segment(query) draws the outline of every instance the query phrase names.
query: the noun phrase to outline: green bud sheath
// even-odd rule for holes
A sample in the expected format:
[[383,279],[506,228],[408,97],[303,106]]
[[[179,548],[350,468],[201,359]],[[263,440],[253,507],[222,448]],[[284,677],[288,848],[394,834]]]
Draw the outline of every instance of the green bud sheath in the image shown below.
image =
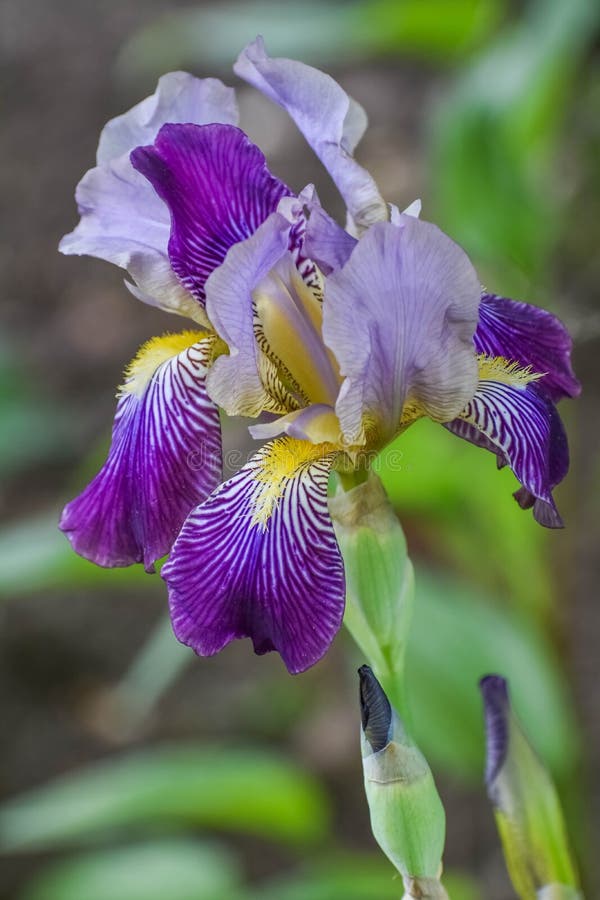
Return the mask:
[[487,743],[486,782],[489,796],[492,803],[510,877],[521,900],[576,900],[581,897],[576,870],[571,857],[566,829],[559,800],[552,779],[532,748],[511,708],[506,681],[498,675],[490,675],[480,681],[485,710]]
[[439,881],[445,836],[445,814],[428,765],[424,757],[408,736],[399,718],[390,705],[386,695],[368,666],[363,666],[360,670],[362,729],[361,744],[365,788],[369,807],[373,834],[381,848],[403,877],[407,897],[447,898],[446,892]]
[[414,591],[414,577],[412,565],[408,557],[404,534],[379,478],[371,472],[366,480],[346,491],[340,488],[328,502],[338,542],[344,561],[346,580],[346,609],[344,623],[389,693],[394,704],[405,714],[402,688],[405,648],[412,615]]

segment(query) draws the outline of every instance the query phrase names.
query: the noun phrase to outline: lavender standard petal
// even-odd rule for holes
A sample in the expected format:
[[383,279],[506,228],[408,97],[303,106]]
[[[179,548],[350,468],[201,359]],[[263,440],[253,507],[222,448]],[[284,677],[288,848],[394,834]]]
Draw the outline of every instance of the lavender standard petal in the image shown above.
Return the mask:
[[283,58],[275,59],[268,56],[262,38],[259,37],[242,51],[234,67],[236,73],[286,110],[330,174],[345,201],[351,216],[358,227],[362,228],[388,218],[388,210],[372,177],[353,159],[353,153],[367,126],[367,119],[363,109],[328,75],[303,63]]
[[144,302],[203,321],[202,313],[193,297],[182,287],[170,266],[167,251],[170,229],[169,211],[146,180],[131,165],[129,154],[134,147],[153,140],[164,122],[207,122],[236,123],[237,115],[233,91],[214,79],[199,80],[185,73],[175,72],[162,77],[154,94],[123,115],[111,120],[102,131],[97,157],[98,165],[87,173],[77,187],[76,197],[81,219],[76,229],[61,240],[60,249],[64,254],[91,255],[113,263],[127,270],[134,281],[132,292]]
[[[322,658],[342,622],[345,587],[342,561],[327,508],[327,486],[332,456],[310,460],[302,443],[285,438],[265,446],[251,461],[190,514],[162,572],[169,588],[171,612],[176,637],[202,655],[213,655],[234,639],[250,637],[258,654],[277,649],[290,672],[301,672]],[[271,478],[270,468],[274,455],[285,452],[290,454],[287,471]],[[265,515],[265,502],[272,503]]]
[[440,421],[451,420],[471,398],[477,386],[477,368],[472,339],[477,320],[480,290],[476,273],[464,252],[435,226],[406,215],[399,226],[384,222],[373,226],[358,242],[346,266],[327,277],[323,313],[323,338],[337,358],[344,381],[335,407],[347,442],[352,445],[365,439],[365,426],[376,430],[376,442],[381,446],[393,438],[400,428],[406,400],[410,399],[422,413]]
[[161,76],[154,94],[146,98],[127,112],[112,119],[104,126],[100,138],[97,153],[97,164],[101,165],[129,153],[136,147],[153,142],[161,127],[166,123],[193,123],[198,125],[214,123],[237,125],[239,118],[234,89],[226,86],[216,78],[199,79],[185,72],[177,71]]
[[207,312],[218,334],[228,345],[229,353],[218,358],[208,375],[208,389],[211,396],[229,415],[257,416],[265,407],[268,399],[259,370],[260,349],[254,334],[252,289],[276,264],[288,251],[290,224],[281,214],[273,213],[250,238],[232,247],[223,264],[213,272],[206,284]]
[[171,231],[168,247],[171,264],[182,284],[204,305],[205,299],[205,282],[208,277],[223,261],[229,249],[250,236],[276,208],[280,199],[292,192],[268,171],[263,154],[238,128],[222,125],[164,125],[153,146],[139,147],[131,153],[132,165],[149,180],[171,212]]
[[566,397],[575,397],[579,395],[581,387],[573,372],[570,358],[572,347],[572,340],[566,328],[558,318],[545,310],[525,303],[512,300],[496,295],[484,293],[481,299],[478,324],[474,339],[477,352],[492,356],[499,356],[519,362],[523,366],[530,366],[534,372],[543,373],[544,377],[539,384],[554,402]]
[[83,493],[66,506],[60,524],[77,553],[101,566],[114,567],[143,562],[147,571],[153,571],[153,563],[168,552],[190,510],[213,490],[221,479],[221,449],[219,413],[205,393],[206,351],[201,342],[189,346],[149,374],[144,390],[125,394],[119,399],[113,430],[112,444],[105,464]]

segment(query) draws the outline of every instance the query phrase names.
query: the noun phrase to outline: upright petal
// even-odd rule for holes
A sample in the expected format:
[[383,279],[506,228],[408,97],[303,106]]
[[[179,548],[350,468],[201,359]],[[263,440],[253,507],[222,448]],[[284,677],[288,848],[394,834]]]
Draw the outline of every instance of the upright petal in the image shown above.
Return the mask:
[[77,553],[102,566],[113,567],[143,562],[147,571],[153,571],[153,563],[168,552],[190,510],[213,490],[221,478],[220,425],[218,411],[205,392],[205,373],[211,356],[213,339],[197,331],[153,339],[144,346],[128,368],[117,406],[110,451],[105,464],[83,493],[66,506],[60,524]]
[[110,120],[103,128],[97,152],[97,164],[101,165],[130,152],[136,147],[153,142],[163,123],[194,123],[198,125],[214,123],[237,125],[239,117],[234,90],[217,79],[211,78],[199,79],[187,73],[179,71],[166,74],[159,79],[156,91],[125,113]]
[[572,347],[572,340],[565,326],[557,317],[543,309],[496,295],[484,293],[481,299],[478,324],[474,339],[477,352],[493,357],[498,356],[519,362],[523,367],[530,365],[533,371],[545,374],[539,385],[555,403],[563,397],[575,397],[579,395],[581,387],[573,372],[570,358]]
[[445,427],[459,436],[496,453],[500,466],[509,465],[523,487],[514,496],[523,508],[532,508],[536,521],[547,527],[563,527],[552,496],[552,490],[567,474],[569,463],[568,445],[563,425],[554,406],[545,393],[538,376],[502,359],[481,357],[481,375],[477,391],[460,416]]
[[472,340],[476,323],[480,289],[476,273],[464,252],[434,226],[407,215],[399,226],[383,222],[372,227],[357,244],[347,264],[327,278],[324,301],[324,339],[335,355],[345,378],[335,407],[347,442],[351,445],[369,440],[379,447],[387,442],[400,430],[406,403],[438,421],[449,421],[458,414],[472,396],[477,384],[477,367]]
[[213,655],[234,639],[251,637],[257,654],[277,649],[291,673],[301,672],[322,658],[342,622],[345,591],[343,565],[327,506],[327,482],[334,455],[327,445],[316,446],[284,437],[264,446],[243,468],[190,514],[162,572],[169,588],[171,612],[176,637],[202,655]]
[[[230,415],[256,416],[269,406],[270,394],[265,367],[266,361],[255,338],[252,290],[288,251],[290,224],[280,213],[273,213],[250,238],[232,247],[223,263],[208,279],[206,289],[208,314],[218,334],[228,344],[229,354],[218,357],[208,377],[208,389],[211,397]],[[277,379],[275,371],[270,369],[272,394],[277,393]]]
[[309,205],[309,216],[304,244],[305,251],[309,257],[315,261],[325,275],[329,274],[347,263],[358,241],[330,217],[320,204],[315,202]]
[[168,247],[171,264],[182,284],[204,305],[205,299],[205,282],[208,277],[223,261],[230,247],[250,236],[276,208],[280,199],[291,193],[283,183],[269,173],[263,154],[238,128],[222,125],[167,125],[162,127],[153,145],[138,148],[131,153],[132,165],[148,179],[171,212],[171,231]]
[[97,156],[98,165],[86,174],[77,187],[76,197],[81,218],[79,225],[61,241],[60,249],[64,254],[90,255],[112,262],[127,270],[133,279],[132,292],[145,302],[205,322],[205,318],[196,301],[180,284],[171,268],[167,253],[170,228],[169,211],[144,177],[132,168],[129,152],[135,147],[153,140],[164,122],[217,122],[235,124],[238,120],[233,90],[214,79],[199,80],[185,73],[175,72],[163,76],[159,81],[156,92],[125,114],[110,121],[102,131]]
[[359,229],[367,227],[375,222],[388,219],[388,210],[372,177],[353,159],[353,153],[367,126],[365,111],[328,75],[300,62],[282,58],[276,59],[268,57],[262,37],[258,38],[243,50],[233,68],[236,74],[251,84],[287,111],[330,174],[345,201],[352,219]]

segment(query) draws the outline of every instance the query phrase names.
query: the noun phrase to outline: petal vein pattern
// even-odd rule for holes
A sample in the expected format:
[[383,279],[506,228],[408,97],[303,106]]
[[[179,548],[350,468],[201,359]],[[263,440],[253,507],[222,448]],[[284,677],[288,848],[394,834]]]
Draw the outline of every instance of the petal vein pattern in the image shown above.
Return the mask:
[[256,653],[278,650],[290,672],[301,672],[323,657],[340,625],[343,617],[345,587],[343,565],[327,506],[327,482],[335,454],[328,445],[317,447],[285,437],[267,444],[236,474],[191,513],[180,534],[162,574],[168,583],[172,618],[176,637],[202,655],[214,655],[233,639],[251,637]]
[[204,382],[213,342],[212,337],[202,339],[202,333],[188,332],[154,339],[144,346],[127,370],[127,379],[121,390],[114,423],[111,447],[105,464],[83,493],[66,506],[59,524],[79,554],[102,566],[113,567],[143,562],[147,571],[153,571],[153,563],[168,552],[190,510],[213,490],[221,478],[220,420],[217,408],[207,396]]
[[491,357],[498,356],[518,361],[521,366],[531,366],[534,371],[545,374],[541,386],[544,392],[555,402],[565,397],[575,397],[579,395],[581,387],[573,372],[570,359],[572,340],[566,328],[557,317],[545,310],[523,302],[511,300],[500,296],[483,293],[479,310],[479,320],[474,339],[476,351]]
[[275,211],[281,198],[291,194],[290,190],[269,172],[263,154],[237,127],[223,125],[167,125],[162,127],[153,145],[138,148],[131,153],[132,165],[149,180],[171,212],[171,229],[168,247],[170,262],[181,283],[204,305],[206,297],[205,280],[224,260],[228,250],[235,244],[251,236],[270,214]]
[[155,93],[124,114],[108,122],[101,134],[97,156],[97,166],[87,172],[77,187],[76,198],[81,219],[75,230],[63,238],[59,249],[66,254],[87,254],[115,263],[128,271],[135,283],[126,283],[136,297],[146,303],[187,316],[203,324],[207,324],[201,307],[179,282],[169,263],[167,252],[170,228],[168,208],[158,197],[147,180],[132,168],[129,154],[136,147],[154,140],[161,126],[166,123],[219,123],[235,125],[238,117],[234,91],[215,79],[201,80],[182,72],[173,72],[160,77]]
[[[514,364],[504,361],[506,378],[502,380],[481,380],[474,397],[457,419],[446,426],[452,432],[497,454],[500,466],[508,464],[524,487],[514,495],[524,509],[532,505],[535,519],[547,527],[562,527],[562,522],[552,496],[552,489],[565,477],[569,462],[567,439],[562,423],[554,406],[544,393],[537,375],[522,369],[515,369]],[[480,365],[499,372],[502,360],[497,359],[492,361],[480,359]]]

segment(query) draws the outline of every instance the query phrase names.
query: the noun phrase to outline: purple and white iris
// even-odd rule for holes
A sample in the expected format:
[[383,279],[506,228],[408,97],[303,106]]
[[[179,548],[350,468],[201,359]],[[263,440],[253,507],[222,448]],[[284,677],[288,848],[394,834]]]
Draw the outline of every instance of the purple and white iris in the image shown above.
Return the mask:
[[[543,309],[485,293],[465,252],[434,226],[386,204],[371,177],[352,157],[367,124],[364,112],[330,76],[296,61],[268,58],[260,38],[243,50],[234,71],[288,111],[336,183],[349,211],[345,230],[327,216],[310,185],[297,195],[269,171],[262,153],[238,127],[234,92],[218,81],[175,72],[161,78],[154,94],[103,128],[96,163],[76,188],[81,222],[61,243],[62,253],[95,255],[128,270],[130,290],[142,301],[193,319],[195,330],[159,337],[144,345],[128,368],[120,391],[108,460],[86,490],[66,507],[60,524],[77,552],[103,566],[123,566],[141,561],[149,572],[157,559],[171,552],[162,573],[167,583],[176,637],[202,655],[214,654],[235,638],[250,637],[257,653],[277,649],[291,672],[301,672],[323,656],[341,623],[344,606],[344,570],[326,500],[331,469],[347,473],[367,467],[375,454],[415,420],[426,415],[458,435],[495,453],[500,466],[509,464],[522,486],[515,496],[545,526],[561,525],[551,492],[568,469],[567,442],[554,402],[580,392],[569,363],[571,341],[562,323]],[[232,478],[222,484],[219,406],[228,414],[261,418],[250,432],[267,443]]]

